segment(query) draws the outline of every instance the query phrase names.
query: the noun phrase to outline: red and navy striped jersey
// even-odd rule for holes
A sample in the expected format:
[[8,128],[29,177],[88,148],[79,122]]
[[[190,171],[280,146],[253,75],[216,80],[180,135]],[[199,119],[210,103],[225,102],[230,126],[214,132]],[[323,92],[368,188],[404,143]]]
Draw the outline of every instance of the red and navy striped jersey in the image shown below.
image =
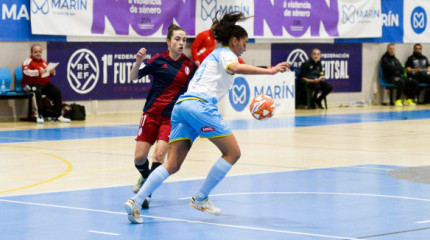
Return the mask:
[[192,78],[197,68],[197,66],[188,58],[183,53],[176,62],[170,58],[168,50],[166,52],[158,54],[148,60],[144,60],[145,66],[139,70],[139,78],[151,74],[154,79],[145,104],[143,111],[170,117],[174,106],[179,96],[186,92],[189,82]]

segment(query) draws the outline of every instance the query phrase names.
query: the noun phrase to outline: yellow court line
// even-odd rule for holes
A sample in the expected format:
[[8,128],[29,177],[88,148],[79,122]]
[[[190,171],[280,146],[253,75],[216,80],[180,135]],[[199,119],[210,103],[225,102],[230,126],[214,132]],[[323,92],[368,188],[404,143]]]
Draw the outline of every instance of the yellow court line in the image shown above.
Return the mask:
[[15,191],[33,187],[47,183],[58,179],[66,175],[71,172],[72,168],[73,168],[71,163],[68,161],[60,157],[47,153],[40,152],[28,149],[16,147],[1,145],[0,146],[1,147],[13,148],[15,149],[22,150],[26,151],[33,152],[46,155],[58,159],[62,161],[67,165],[67,169],[62,173],[50,179],[34,184],[33,184],[26,186],[8,190],[2,191],[0,191],[0,194],[3,193]]
[[[136,169],[133,167],[128,167],[124,168],[113,168],[97,169],[93,170],[77,171],[75,169],[74,173],[75,175],[81,173],[88,173],[101,172],[118,171],[125,170],[129,170]],[[10,179],[28,177],[37,177],[51,175],[52,175],[58,172],[47,172],[49,173],[34,174],[26,175],[12,176],[0,177],[0,179]]]

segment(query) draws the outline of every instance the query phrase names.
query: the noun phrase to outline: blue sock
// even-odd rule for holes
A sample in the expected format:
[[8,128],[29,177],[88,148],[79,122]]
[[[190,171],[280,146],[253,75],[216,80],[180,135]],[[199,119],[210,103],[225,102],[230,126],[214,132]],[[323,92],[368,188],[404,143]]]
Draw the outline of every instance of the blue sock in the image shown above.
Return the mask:
[[222,158],[220,158],[213,166],[208,175],[204,183],[199,191],[196,195],[197,201],[201,201],[207,198],[209,194],[212,190],[225,176],[229,171],[231,169],[232,165]]
[[161,166],[157,167],[149,176],[137,194],[133,197],[138,205],[141,206],[145,199],[162,184],[164,180],[166,180],[169,176],[169,174],[165,167],[161,165]]

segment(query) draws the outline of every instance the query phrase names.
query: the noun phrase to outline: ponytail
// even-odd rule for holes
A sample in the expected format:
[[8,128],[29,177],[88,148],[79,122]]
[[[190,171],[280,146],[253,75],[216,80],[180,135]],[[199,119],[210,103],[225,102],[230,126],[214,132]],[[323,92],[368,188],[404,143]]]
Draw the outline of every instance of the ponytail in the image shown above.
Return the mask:
[[248,36],[246,30],[242,27],[236,24],[237,21],[242,21],[247,18],[240,12],[225,13],[222,17],[218,15],[221,13],[217,10],[213,23],[215,26],[213,30],[214,38],[224,46],[228,45],[231,38],[234,37],[240,39]]

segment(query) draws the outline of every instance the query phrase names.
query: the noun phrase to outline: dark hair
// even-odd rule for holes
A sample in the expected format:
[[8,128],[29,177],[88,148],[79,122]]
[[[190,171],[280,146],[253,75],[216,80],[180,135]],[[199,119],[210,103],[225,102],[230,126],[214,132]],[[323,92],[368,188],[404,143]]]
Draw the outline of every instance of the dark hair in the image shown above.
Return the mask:
[[179,30],[184,31],[186,34],[186,31],[182,28],[175,24],[171,23],[168,29],[167,39],[171,40],[172,36],[173,36],[173,32]]
[[31,50],[30,48],[31,52],[32,54],[33,52],[34,47],[39,46],[41,48],[42,48],[40,44],[34,44],[32,45],[31,46]]
[[313,50],[312,48],[311,54],[315,51],[319,51],[321,53],[320,49],[316,48],[314,48]]
[[220,11],[217,11],[214,19],[213,24],[215,24],[214,31],[213,29],[214,38],[224,46],[228,45],[231,38],[235,36],[238,40],[248,36],[246,30],[242,27],[236,24],[237,21],[242,21],[246,19],[242,12],[237,12],[227,13],[222,16],[222,19],[219,15]]
[[416,43],[416,45],[415,43],[413,48],[415,49],[416,46],[420,46],[422,49],[422,45],[420,43]]

